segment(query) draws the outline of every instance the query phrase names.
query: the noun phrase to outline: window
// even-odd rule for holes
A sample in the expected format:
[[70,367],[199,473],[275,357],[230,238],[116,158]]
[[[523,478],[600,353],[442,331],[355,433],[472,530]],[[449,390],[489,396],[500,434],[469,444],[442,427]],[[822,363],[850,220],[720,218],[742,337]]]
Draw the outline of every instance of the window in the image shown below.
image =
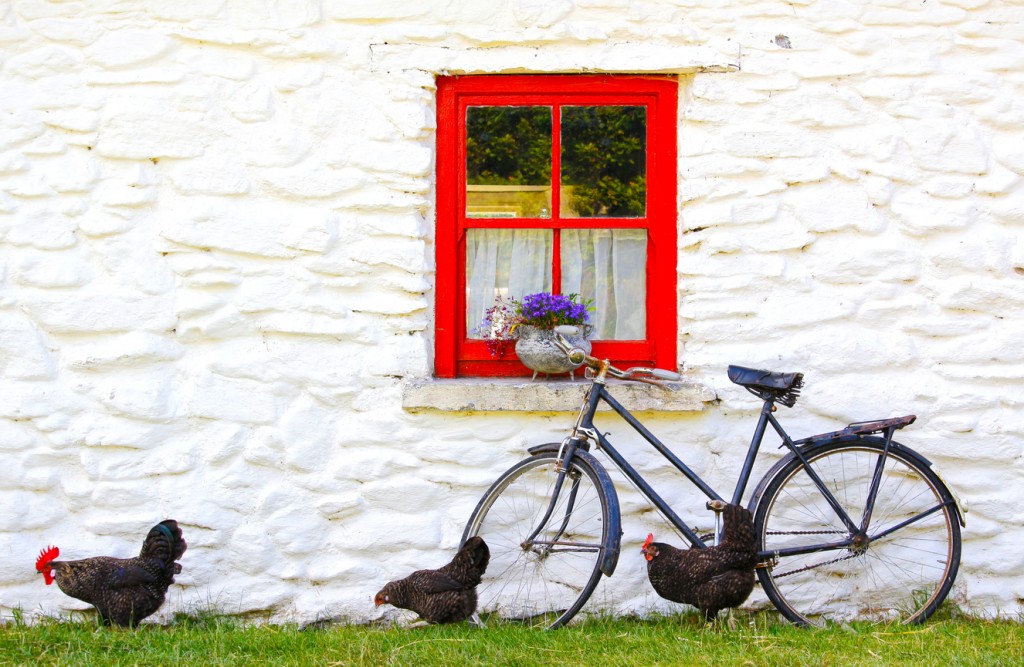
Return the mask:
[[678,80],[668,77],[554,75],[494,75],[438,78],[435,374],[439,377],[529,375],[511,351],[495,360],[473,331],[497,295],[521,297],[536,292],[576,293],[592,301],[593,354],[623,365],[653,365],[676,368],[676,119]]

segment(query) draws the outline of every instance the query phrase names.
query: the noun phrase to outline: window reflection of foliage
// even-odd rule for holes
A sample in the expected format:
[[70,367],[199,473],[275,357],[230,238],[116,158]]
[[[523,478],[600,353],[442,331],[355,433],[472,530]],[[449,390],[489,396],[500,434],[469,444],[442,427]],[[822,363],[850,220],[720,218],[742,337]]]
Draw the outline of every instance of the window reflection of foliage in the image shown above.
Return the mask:
[[551,110],[547,107],[470,107],[467,111],[467,183],[474,185],[538,185],[550,183],[551,175]]
[[599,216],[636,217],[645,215],[646,182],[645,176],[646,109],[642,107],[612,107],[582,106],[562,108],[562,184],[573,188],[569,206],[579,216],[588,217]]

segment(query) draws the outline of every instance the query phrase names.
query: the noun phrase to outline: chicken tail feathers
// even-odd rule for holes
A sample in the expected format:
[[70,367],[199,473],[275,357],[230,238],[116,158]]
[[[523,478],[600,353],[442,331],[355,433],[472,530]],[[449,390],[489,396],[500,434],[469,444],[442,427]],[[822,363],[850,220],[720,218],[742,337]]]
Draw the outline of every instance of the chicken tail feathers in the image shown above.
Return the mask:
[[59,556],[59,548],[55,546],[51,546],[41,551],[36,563],[36,567],[37,571],[43,573],[45,584],[49,585],[53,583],[54,579],[49,563]]
[[149,531],[141,549],[140,558],[145,560],[160,559],[167,568],[175,561],[181,558],[187,547],[180,528],[175,520],[165,520],[155,526]]
[[728,505],[723,512],[724,518],[724,533],[722,545],[734,550],[756,552],[757,539],[751,511],[738,505]]
[[479,584],[483,574],[488,566],[490,554],[489,549],[483,538],[474,535],[464,543],[450,563],[438,570],[464,586],[473,587]]
[[462,550],[468,552],[470,562],[481,574],[485,571],[489,562],[490,553],[489,548],[483,538],[478,536],[474,536],[468,540],[463,546]]

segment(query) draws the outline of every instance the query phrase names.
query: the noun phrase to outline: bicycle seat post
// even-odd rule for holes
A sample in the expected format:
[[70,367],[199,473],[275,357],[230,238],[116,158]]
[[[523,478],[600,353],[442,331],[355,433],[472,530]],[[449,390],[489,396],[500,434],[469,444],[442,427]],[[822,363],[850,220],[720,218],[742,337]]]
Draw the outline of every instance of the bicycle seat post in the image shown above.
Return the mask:
[[706,504],[706,508],[714,512],[715,514],[714,545],[718,545],[721,540],[721,514],[728,504],[721,500],[709,500]]

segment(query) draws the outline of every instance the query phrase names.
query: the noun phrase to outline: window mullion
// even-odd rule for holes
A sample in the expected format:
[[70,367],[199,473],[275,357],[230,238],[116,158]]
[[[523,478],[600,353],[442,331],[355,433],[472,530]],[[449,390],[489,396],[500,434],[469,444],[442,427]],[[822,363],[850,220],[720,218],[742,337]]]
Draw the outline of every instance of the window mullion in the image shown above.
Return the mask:
[[552,206],[551,219],[555,224],[553,229],[552,268],[552,294],[561,294],[561,254],[560,241],[561,195],[561,105],[555,104],[552,108],[552,175]]

